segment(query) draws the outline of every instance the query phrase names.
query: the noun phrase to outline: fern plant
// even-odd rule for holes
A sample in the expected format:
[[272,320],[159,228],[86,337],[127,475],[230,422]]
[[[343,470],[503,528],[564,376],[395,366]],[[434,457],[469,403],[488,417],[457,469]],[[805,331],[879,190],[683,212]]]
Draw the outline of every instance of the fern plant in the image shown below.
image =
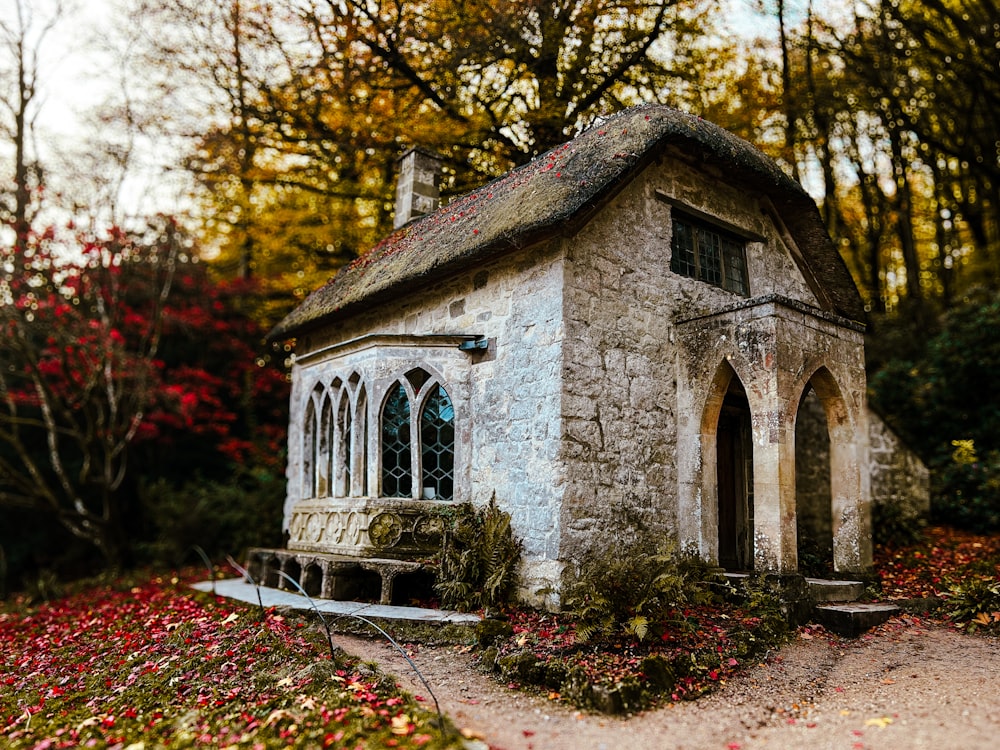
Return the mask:
[[979,627],[995,632],[1000,631],[1000,580],[992,580],[981,578],[972,578],[951,587],[946,608],[947,613],[954,622],[965,627],[968,632],[975,632]]
[[502,606],[509,601],[515,583],[523,544],[514,535],[509,514],[499,508],[494,494],[487,505],[478,509],[469,503],[461,504],[447,517],[442,542],[441,558],[435,589],[441,597],[443,606],[463,611]]
[[687,603],[703,603],[712,599],[713,595],[707,583],[709,572],[705,565],[692,556],[679,554],[671,548],[666,548],[653,556],[636,553],[622,556],[617,548],[585,566],[576,582],[567,591],[563,604],[576,623],[576,638],[583,643],[597,637],[623,635],[643,641],[662,624],[668,621],[675,607]]

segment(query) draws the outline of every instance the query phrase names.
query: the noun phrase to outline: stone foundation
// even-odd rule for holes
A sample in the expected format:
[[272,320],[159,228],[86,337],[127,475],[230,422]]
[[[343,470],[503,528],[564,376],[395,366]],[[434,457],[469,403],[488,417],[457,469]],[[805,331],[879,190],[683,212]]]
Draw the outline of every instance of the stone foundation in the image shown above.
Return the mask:
[[388,559],[351,557],[331,554],[275,549],[254,548],[249,551],[246,568],[254,582],[267,587],[297,592],[298,588],[284,576],[291,578],[311,597],[336,600],[365,600],[376,595],[380,604],[389,605],[393,602],[394,584],[400,575],[419,573],[425,569],[421,562]]
[[294,504],[289,522],[289,550],[323,553],[359,558],[421,559],[434,555],[439,550],[443,525],[442,510],[451,504],[395,498],[351,498],[309,499]]

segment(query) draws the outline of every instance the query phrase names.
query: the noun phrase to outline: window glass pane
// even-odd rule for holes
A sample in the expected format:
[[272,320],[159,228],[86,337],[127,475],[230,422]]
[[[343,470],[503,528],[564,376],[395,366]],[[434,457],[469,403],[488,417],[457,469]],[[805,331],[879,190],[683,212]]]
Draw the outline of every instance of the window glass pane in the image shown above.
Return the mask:
[[453,496],[454,452],[454,412],[452,404],[446,392],[440,385],[436,385],[425,402],[421,418],[420,427],[422,470],[422,488],[424,497],[442,500],[451,500]]
[[721,239],[718,234],[701,227],[697,232],[699,258],[700,264],[700,279],[713,285],[721,286],[722,282],[721,261]]
[[316,457],[318,437],[318,417],[314,399],[310,398],[306,408],[303,442],[303,455],[304,461],[303,472],[304,489],[308,492],[307,497],[316,497]]
[[723,242],[723,253],[725,265],[725,289],[744,296],[748,295],[746,266],[743,245],[726,238]]
[[321,411],[320,426],[317,444],[315,497],[325,497],[330,495],[332,490],[331,474],[333,442],[333,424],[332,405],[330,399],[324,395]]
[[678,211],[672,213],[671,271],[692,278],[696,279],[744,296],[749,296],[749,288],[745,255],[745,242],[737,236],[719,230],[710,224],[691,218]]
[[689,277],[696,277],[695,257],[693,235],[690,227],[687,223],[675,218],[672,231],[671,271]]
[[411,497],[412,491],[410,418],[410,404],[405,390],[402,384],[398,384],[388,397],[383,408],[381,421],[382,485],[382,495],[388,497]]
[[357,447],[355,452],[356,470],[357,483],[356,493],[364,496],[368,495],[367,450],[367,441],[368,431],[366,393],[362,385],[358,398],[358,407],[356,423],[358,432],[356,437]]
[[335,467],[337,486],[337,495],[342,497],[350,494],[351,478],[352,430],[352,422],[349,397],[345,391],[341,398],[337,422],[338,436],[337,454]]

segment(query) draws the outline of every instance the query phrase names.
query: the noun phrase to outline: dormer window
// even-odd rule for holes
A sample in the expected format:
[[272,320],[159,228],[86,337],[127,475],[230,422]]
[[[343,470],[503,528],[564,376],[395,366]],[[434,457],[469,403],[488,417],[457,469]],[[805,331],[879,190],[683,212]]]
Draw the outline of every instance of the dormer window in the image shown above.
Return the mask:
[[675,273],[705,282],[742,296],[749,296],[745,248],[746,240],[700,219],[694,218],[674,209],[672,215],[671,270]]

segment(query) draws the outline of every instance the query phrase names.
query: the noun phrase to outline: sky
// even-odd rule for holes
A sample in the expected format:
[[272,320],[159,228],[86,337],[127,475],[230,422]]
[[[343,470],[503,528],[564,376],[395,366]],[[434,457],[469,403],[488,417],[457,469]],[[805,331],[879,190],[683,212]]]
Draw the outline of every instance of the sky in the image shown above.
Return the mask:
[[[0,0],[0,20],[16,24],[16,9],[18,2],[26,11],[30,30],[29,45],[40,50],[35,133],[32,144],[43,165],[52,165],[50,173],[63,173],[62,166],[69,163],[85,173],[94,174],[91,141],[107,137],[108,131],[94,122],[96,107],[114,97],[120,87],[113,51],[116,40],[116,0]],[[163,165],[170,158],[163,145],[140,141],[135,144],[135,163],[118,192],[118,215],[100,217],[105,222],[127,222],[128,218],[146,216],[160,212],[174,213],[182,207],[185,200],[177,184],[164,179]],[[64,11],[38,44],[38,35],[52,18],[53,10],[61,1]],[[65,217],[49,216],[47,220],[58,223]],[[53,179],[48,188],[57,190],[61,187]]]
[[[78,134],[85,113],[92,103],[107,93],[106,73],[110,62],[102,55],[99,42],[102,27],[107,25],[110,6],[109,0],[76,0],[76,4],[48,32],[41,46],[39,123],[45,133],[55,133],[63,137],[72,138]],[[54,4],[51,0],[19,0],[30,11],[31,44],[37,45],[38,32],[50,18]],[[15,7],[18,0],[3,0],[0,4],[0,17],[9,22],[14,22]]]

